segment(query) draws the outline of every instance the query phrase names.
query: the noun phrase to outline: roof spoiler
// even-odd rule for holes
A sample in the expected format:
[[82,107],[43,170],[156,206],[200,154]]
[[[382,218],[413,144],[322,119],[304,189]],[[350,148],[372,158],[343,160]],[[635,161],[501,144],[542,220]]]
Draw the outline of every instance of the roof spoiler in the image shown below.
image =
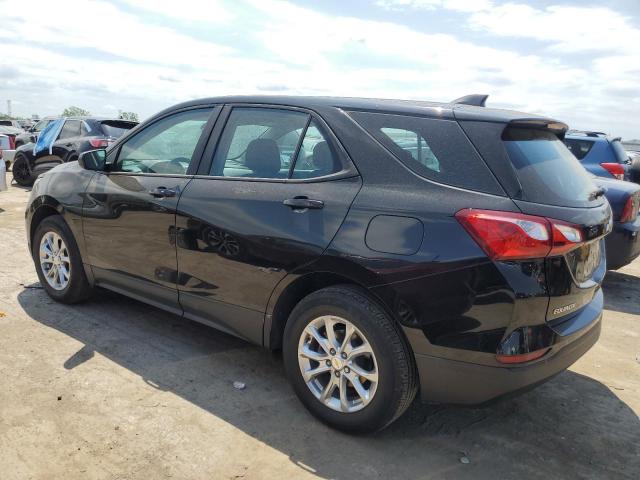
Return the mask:
[[568,124],[550,119],[538,118],[523,118],[521,119],[514,119],[507,123],[510,126],[526,128],[535,128],[548,130],[563,138],[568,129]]
[[486,101],[489,95],[487,94],[471,94],[456,99],[451,102],[453,104],[457,104],[468,105],[472,106],[485,107]]

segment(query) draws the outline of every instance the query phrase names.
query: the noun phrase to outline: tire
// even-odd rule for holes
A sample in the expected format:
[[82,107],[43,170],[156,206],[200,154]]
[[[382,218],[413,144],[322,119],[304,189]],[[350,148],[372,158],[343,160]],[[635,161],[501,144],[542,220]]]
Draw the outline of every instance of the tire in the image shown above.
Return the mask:
[[[82,260],[74,236],[60,215],[46,217],[37,227],[33,238],[32,249],[32,255],[39,280],[47,294],[56,301],[69,304],[78,303],[87,299],[92,294],[92,287],[88,281],[85,273]],[[67,273],[67,282],[55,282],[55,273],[48,278],[45,269],[47,264],[52,272],[57,266],[51,262],[41,263],[41,246],[45,236],[57,247],[61,245],[67,249],[60,248],[61,254],[55,261],[62,266]],[[58,280],[65,278],[58,270]],[[57,242],[58,237],[63,243],[61,244]],[[65,257],[69,261],[62,261]],[[51,255],[45,256],[50,259]]]
[[[349,285],[340,285],[322,289],[311,294],[301,300],[292,311],[285,328],[283,343],[283,355],[286,374],[296,394],[308,410],[321,421],[336,429],[351,433],[366,433],[380,430],[398,418],[409,406],[415,397],[418,387],[418,377],[413,355],[399,327],[378,304],[371,300],[363,290]],[[373,354],[344,359],[339,347],[334,355],[325,355],[320,343],[313,339],[307,327],[316,326],[323,343],[328,339],[326,327],[321,327],[323,321],[333,322],[337,318],[337,322],[333,329],[336,334],[335,346],[343,343],[347,326],[343,321],[349,322],[355,330],[345,351],[369,346]],[[316,369],[328,371],[305,380],[302,370]],[[331,379],[342,383],[331,389],[333,393],[322,398]],[[357,394],[356,382],[368,392],[368,400]],[[312,356],[319,355],[320,361],[307,359],[310,351]],[[344,403],[341,397],[341,387],[347,392]],[[367,378],[376,378],[375,385]],[[307,352],[299,355],[299,351]]]
[[12,168],[13,179],[18,185],[26,187],[33,185],[34,179],[31,173],[25,156],[20,153],[16,155]]

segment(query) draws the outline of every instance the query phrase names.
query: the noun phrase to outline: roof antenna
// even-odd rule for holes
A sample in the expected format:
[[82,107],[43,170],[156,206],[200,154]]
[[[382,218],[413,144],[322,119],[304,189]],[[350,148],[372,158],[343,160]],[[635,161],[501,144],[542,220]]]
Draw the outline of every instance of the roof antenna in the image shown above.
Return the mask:
[[469,105],[473,106],[484,107],[487,99],[489,95],[487,94],[471,94],[456,99],[451,102],[453,104],[458,104]]

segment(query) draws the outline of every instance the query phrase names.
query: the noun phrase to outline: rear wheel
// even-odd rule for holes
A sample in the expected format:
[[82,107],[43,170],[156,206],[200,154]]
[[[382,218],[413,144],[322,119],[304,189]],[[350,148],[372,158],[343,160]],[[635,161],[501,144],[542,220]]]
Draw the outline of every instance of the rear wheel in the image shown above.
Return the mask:
[[349,432],[369,432],[381,429],[400,416],[412,402],[417,390],[417,374],[412,354],[397,325],[384,311],[362,291],[350,286],[335,286],[317,291],[304,298],[293,310],[285,328],[283,353],[287,375],[297,395],[312,414],[332,427]]
[[62,218],[58,214],[46,218],[39,224],[34,235],[32,247],[32,254],[39,279],[42,286],[49,296],[55,300],[64,303],[78,303],[88,298],[91,293],[92,288],[86,277],[78,248],[72,233]]
[[16,183],[21,186],[30,186],[33,184],[34,180],[29,168],[26,157],[20,153],[16,155],[12,168],[13,178]]

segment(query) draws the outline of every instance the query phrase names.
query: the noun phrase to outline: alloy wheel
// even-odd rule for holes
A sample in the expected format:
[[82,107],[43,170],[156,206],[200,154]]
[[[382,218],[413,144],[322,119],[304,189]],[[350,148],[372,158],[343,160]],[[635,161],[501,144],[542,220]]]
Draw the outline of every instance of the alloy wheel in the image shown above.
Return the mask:
[[346,319],[330,315],[325,315],[312,320],[303,331],[299,340],[298,351],[298,362],[303,379],[309,389],[318,400],[333,410],[345,413],[351,413],[362,409],[370,403],[375,395],[378,383],[378,366],[372,347],[362,332]]
[[71,261],[67,247],[62,238],[57,232],[49,231],[43,235],[40,244],[39,253],[41,270],[48,284],[55,290],[64,290],[69,283],[71,272]]

